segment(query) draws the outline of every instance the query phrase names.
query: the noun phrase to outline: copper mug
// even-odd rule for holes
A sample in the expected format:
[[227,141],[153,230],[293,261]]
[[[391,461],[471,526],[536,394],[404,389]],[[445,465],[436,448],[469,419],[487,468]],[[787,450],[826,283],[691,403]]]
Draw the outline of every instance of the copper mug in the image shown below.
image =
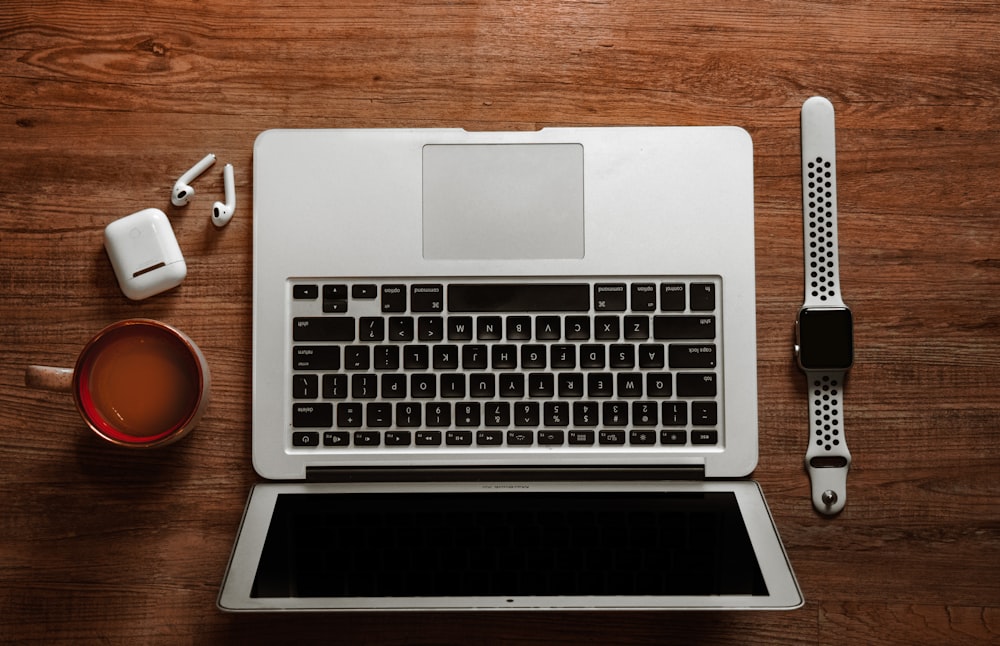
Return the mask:
[[192,431],[203,415],[209,401],[210,375],[206,359],[196,344],[180,330],[161,322],[148,319],[129,319],[112,324],[100,331],[84,346],[73,369],[32,365],[26,369],[26,385],[33,387],[73,393],[77,408],[88,427],[100,437],[116,445],[132,448],[153,448],[177,441]]

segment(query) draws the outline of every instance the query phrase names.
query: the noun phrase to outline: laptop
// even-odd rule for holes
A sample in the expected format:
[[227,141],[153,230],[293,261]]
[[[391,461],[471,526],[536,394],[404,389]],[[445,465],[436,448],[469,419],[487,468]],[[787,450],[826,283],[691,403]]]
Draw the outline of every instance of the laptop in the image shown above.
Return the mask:
[[217,602],[228,611],[440,610],[791,609],[803,605],[801,593],[762,492],[750,479],[758,454],[752,141],[737,127],[598,127],[479,133],[457,129],[269,130],[259,135],[254,147],[253,466],[264,481],[251,490]]

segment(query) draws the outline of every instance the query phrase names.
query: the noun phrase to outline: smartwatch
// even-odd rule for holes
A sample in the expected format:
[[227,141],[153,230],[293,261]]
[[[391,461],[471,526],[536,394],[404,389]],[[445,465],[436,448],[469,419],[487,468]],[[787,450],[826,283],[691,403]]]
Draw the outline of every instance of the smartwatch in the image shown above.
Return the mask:
[[844,386],[847,374],[853,363],[853,316],[841,296],[837,242],[837,213],[834,111],[831,102],[822,97],[812,97],[803,104],[801,116],[802,180],[805,281],[805,298],[795,322],[795,354],[799,367],[806,374],[809,411],[809,438],[805,464],[811,483],[811,496],[814,508],[822,514],[831,515],[839,513],[846,503],[846,481],[851,459],[846,440],[843,415]]

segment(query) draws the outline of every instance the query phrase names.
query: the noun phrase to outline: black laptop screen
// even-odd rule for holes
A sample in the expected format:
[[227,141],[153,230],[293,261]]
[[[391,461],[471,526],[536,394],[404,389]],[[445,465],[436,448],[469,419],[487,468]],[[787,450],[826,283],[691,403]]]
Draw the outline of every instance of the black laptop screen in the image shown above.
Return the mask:
[[397,597],[641,595],[671,596],[764,595],[768,592],[733,493],[498,492],[494,493],[348,494],[279,494],[251,593],[252,597]]

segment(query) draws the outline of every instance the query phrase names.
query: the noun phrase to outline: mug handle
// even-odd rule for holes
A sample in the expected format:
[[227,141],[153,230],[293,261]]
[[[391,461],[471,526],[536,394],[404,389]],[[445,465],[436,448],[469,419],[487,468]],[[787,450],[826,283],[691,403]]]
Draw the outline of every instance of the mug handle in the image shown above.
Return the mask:
[[25,372],[25,385],[32,388],[63,392],[72,392],[74,369],[47,366],[29,365]]

